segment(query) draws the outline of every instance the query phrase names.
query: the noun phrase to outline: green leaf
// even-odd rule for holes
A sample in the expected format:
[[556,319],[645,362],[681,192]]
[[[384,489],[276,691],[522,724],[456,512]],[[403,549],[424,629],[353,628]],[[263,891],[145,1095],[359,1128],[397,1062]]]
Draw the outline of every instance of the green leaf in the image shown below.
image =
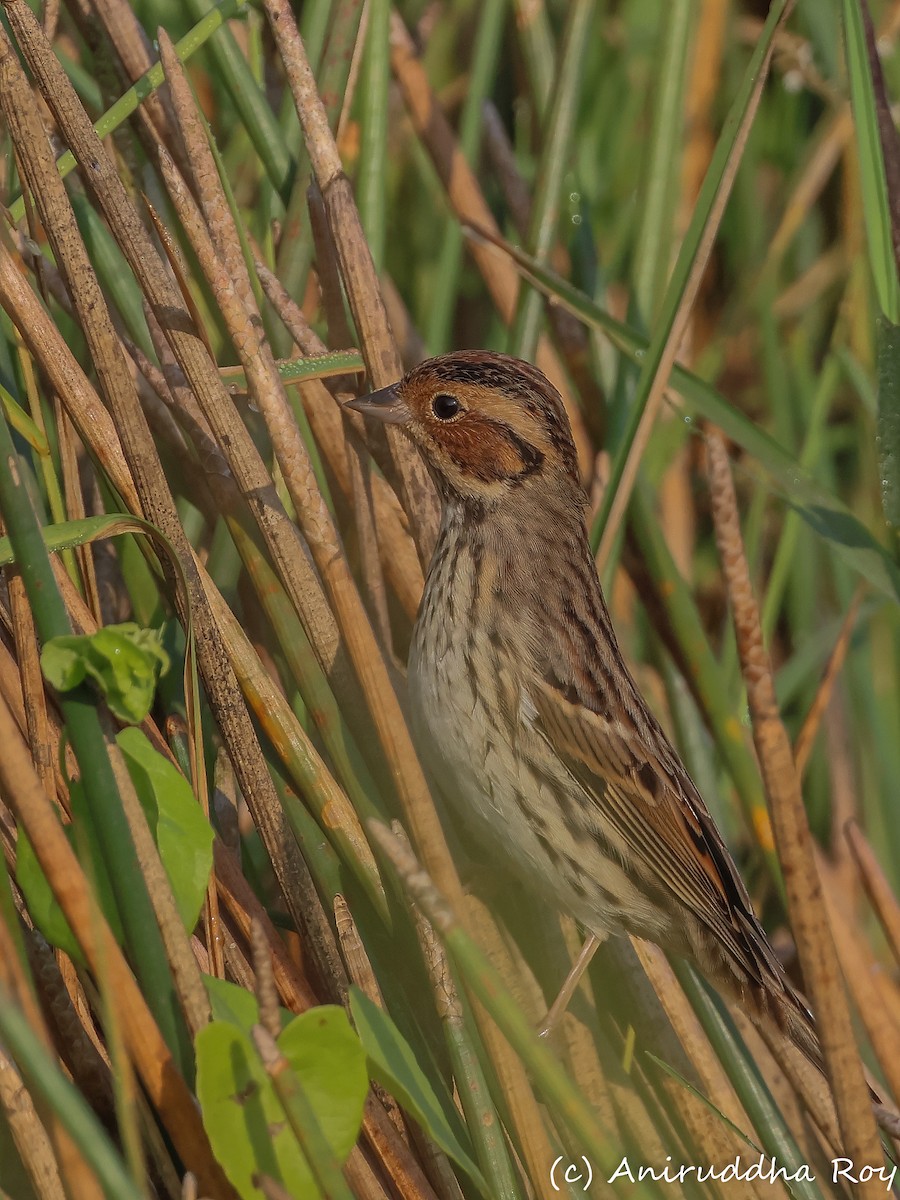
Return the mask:
[[410,1112],[438,1146],[465,1171],[480,1188],[486,1187],[481,1174],[451,1125],[429,1081],[420,1068],[409,1045],[388,1014],[370,1000],[357,987],[350,987],[350,1007],[354,1022],[368,1057],[370,1075],[391,1093],[403,1107]]
[[883,318],[878,322],[878,444],[883,510],[886,519],[895,531],[900,531],[900,327]]
[[859,0],[842,0],[848,82],[857,142],[864,215],[870,264],[880,309],[893,321],[900,319],[900,288],[894,255],[887,181],[877,113],[876,101]]
[[[74,779],[68,787],[73,821],[64,827],[65,834],[92,885],[92,892],[117,941],[122,944],[124,937],[113,886],[105,864],[100,843],[93,829],[82,784]],[[78,942],[53,893],[27,837],[20,831],[17,853],[16,877],[28,903],[28,907],[36,925],[48,942],[63,950],[79,964],[85,961]]]
[[154,749],[143,732],[134,727],[119,732],[116,740],[122,752],[170,882],[181,918],[187,930],[193,929],[200,915],[212,866],[213,831],[184,776],[168,759]]
[[[78,942],[53,893],[40,866],[32,846],[24,831],[20,829],[17,842],[16,865],[16,879],[25,897],[29,913],[36,927],[51,945],[62,950],[77,963],[84,964],[85,960]],[[92,879],[94,896],[99,898],[99,907],[109,923],[117,939],[121,944],[122,934],[111,883],[103,865],[98,859],[95,839],[76,838],[74,828],[70,825],[65,827],[65,833],[81,862],[85,851],[79,852],[79,845],[89,840],[94,844],[89,871]],[[82,804],[80,785],[73,783],[70,789],[70,799],[74,809],[78,803]]]
[[[254,1176],[261,1173],[276,1179],[291,1196],[303,1200],[320,1195],[249,1035],[218,1019],[199,1032],[196,1040],[197,1086],[204,1121],[214,1152],[243,1200],[263,1200],[263,1193],[253,1184]],[[298,1077],[332,1153],[341,1162],[345,1161],[358,1137],[368,1086],[365,1053],[342,1008],[322,1005],[294,1018],[278,1038],[278,1045]]]
[[125,723],[138,724],[148,716],[159,675],[168,670],[169,660],[156,631],[143,629],[133,622],[103,627],[91,635],[69,635],[48,639],[41,653],[41,666],[46,679],[59,691],[70,691],[89,677],[102,691],[113,714]]
[[[182,774],[162,755],[154,749],[141,730],[131,728],[120,731],[117,740],[171,885],[179,914],[188,932],[197,924],[212,865],[213,831]],[[76,940],[24,834],[19,843],[16,874],[37,927],[52,945],[59,947],[79,962],[84,961]],[[93,882],[101,909],[118,940],[123,939],[113,891],[78,780],[69,785],[74,822],[65,829],[77,856]]]
[[[203,979],[210,1001],[214,1019],[230,1023],[243,1032],[250,1034],[253,1026],[259,1023],[259,1004],[253,993],[238,985],[214,976],[204,975]],[[294,1014],[281,1007],[280,1012],[283,1029],[293,1020]]]

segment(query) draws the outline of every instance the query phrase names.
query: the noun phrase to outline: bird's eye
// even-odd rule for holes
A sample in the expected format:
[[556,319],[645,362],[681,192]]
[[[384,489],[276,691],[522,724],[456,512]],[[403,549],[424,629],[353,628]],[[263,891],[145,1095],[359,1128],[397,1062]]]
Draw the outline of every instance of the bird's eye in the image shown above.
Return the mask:
[[447,421],[451,419],[460,412],[462,406],[455,396],[444,393],[440,393],[433,398],[431,406],[432,411],[437,418],[442,421]]

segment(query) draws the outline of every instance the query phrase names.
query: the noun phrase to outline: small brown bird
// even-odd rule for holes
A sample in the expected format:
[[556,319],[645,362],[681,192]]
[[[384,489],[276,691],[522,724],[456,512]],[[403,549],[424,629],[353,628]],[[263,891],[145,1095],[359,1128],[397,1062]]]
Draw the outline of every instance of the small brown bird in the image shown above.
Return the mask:
[[585,521],[586,503],[567,417],[559,394],[537,369],[512,357],[488,352],[457,352],[423,362],[397,384],[350,403],[355,410],[403,426],[430,469],[442,501],[442,522],[413,636],[409,673],[414,738],[423,761],[474,835],[512,860],[519,873],[601,939],[608,932],[632,933],[686,958],[757,1021],[773,1020],[817,1066],[821,1060],[810,1015],[788,982],[751,905],[745,886],[689,774],[636,687],[619,651],[591,552]]

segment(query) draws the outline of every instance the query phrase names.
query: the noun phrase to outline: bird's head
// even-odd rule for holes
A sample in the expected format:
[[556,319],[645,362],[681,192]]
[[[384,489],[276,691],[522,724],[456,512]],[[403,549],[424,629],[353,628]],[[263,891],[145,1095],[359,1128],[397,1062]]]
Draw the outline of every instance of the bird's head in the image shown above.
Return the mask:
[[581,498],[576,453],[566,412],[558,392],[539,370],[523,361],[500,353],[461,351],[423,361],[396,384],[348,403],[347,408],[400,425],[420,450],[445,499],[455,497],[491,504],[522,487],[569,488]]

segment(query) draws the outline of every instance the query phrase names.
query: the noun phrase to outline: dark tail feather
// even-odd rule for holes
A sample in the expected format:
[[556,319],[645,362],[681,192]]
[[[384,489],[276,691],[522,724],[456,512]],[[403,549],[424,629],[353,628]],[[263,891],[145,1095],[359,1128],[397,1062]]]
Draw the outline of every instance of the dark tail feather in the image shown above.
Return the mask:
[[[785,979],[782,1005],[778,1013],[773,1015],[782,1030],[794,1045],[822,1074],[826,1075],[825,1064],[812,1013],[802,998]],[[879,1105],[883,1103],[882,1099],[869,1083],[869,1093],[873,1104]]]

